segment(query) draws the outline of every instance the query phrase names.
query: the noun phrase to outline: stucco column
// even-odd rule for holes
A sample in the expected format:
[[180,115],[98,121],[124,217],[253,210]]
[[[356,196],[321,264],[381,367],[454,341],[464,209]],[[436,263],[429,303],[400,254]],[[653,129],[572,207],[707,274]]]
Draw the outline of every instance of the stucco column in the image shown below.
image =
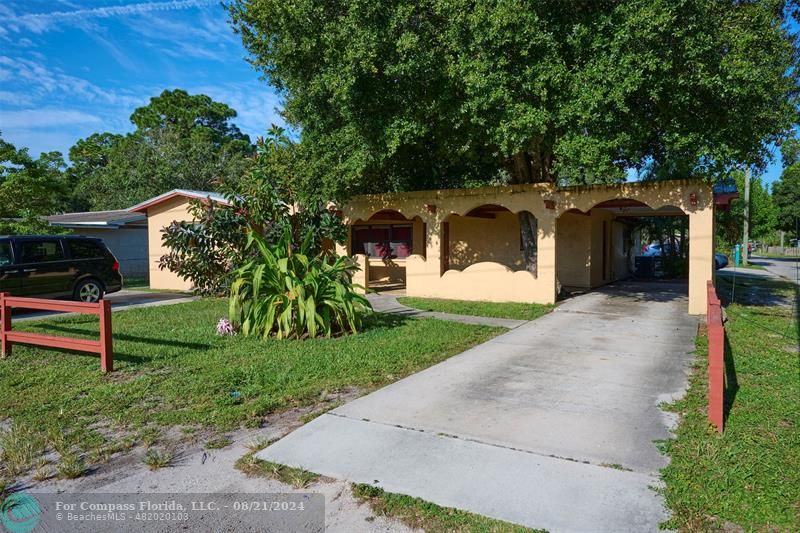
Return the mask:
[[353,275],[353,283],[362,287],[362,289],[358,288],[354,290],[358,293],[365,294],[365,289],[369,289],[369,260],[367,256],[363,254],[355,254],[353,258],[359,268]]
[[406,261],[406,292],[408,296],[436,296],[436,291],[440,274],[441,248],[441,222],[436,215],[420,217],[425,225],[425,258],[419,255],[412,255]]
[[706,285],[708,281],[713,279],[714,251],[714,223],[713,208],[710,204],[706,207],[689,213],[689,314],[702,314],[706,313],[707,298]]
[[541,214],[538,218],[538,231],[537,242],[538,246],[537,261],[537,282],[546,288],[546,296],[545,301],[538,303],[555,303],[557,295],[557,288],[556,275],[557,271],[556,250],[556,216],[554,211],[550,211]]

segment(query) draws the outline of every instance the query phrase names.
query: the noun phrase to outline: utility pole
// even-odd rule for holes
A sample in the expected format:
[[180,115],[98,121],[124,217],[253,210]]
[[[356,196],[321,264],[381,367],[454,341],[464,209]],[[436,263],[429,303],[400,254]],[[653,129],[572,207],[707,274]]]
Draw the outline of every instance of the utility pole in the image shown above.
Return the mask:
[[751,172],[749,166],[745,169],[744,184],[744,214],[743,229],[742,260],[743,265],[748,265],[749,247],[749,226],[750,204],[750,188]]

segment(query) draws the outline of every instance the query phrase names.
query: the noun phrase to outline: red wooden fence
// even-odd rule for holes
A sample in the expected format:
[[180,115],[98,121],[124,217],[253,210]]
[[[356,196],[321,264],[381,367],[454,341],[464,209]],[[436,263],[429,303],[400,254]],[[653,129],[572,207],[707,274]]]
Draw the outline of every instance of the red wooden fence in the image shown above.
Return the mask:
[[716,427],[719,432],[723,432],[724,386],[725,388],[724,373],[725,332],[723,325],[721,304],[718,298],[712,281],[707,282],[707,317],[708,339],[708,419]]
[[[113,369],[113,353],[111,311],[110,300],[101,300],[96,303],[75,302],[56,300],[32,298],[13,297],[5,293],[0,293],[0,357],[4,358],[11,355],[13,343],[26,344],[58,348],[100,354],[101,371],[110,373]],[[12,308],[22,308],[26,309],[98,315],[100,320],[100,340],[79,339],[28,332],[13,331],[11,318]]]

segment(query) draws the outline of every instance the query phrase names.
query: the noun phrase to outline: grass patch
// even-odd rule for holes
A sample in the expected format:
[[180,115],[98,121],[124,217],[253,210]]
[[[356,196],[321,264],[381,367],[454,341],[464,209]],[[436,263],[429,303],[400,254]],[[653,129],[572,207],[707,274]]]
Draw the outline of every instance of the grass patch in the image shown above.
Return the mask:
[[524,320],[533,320],[549,312],[553,309],[552,305],[507,302],[503,303],[474,301],[469,301],[408,297],[402,297],[397,300],[404,305],[423,310],[465,315]]
[[352,484],[353,495],[358,499],[369,504],[372,510],[376,515],[383,516],[398,520],[412,528],[430,533],[471,532],[516,533],[539,531],[506,522],[451,508],[445,508],[418,498],[386,492],[382,489],[365,484]]
[[83,475],[86,470],[86,465],[84,459],[78,451],[71,451],[63,455],[56,469],[59,476],[63,479],[74,479]]
[[683,415],[674,440],[667,441],[667,451],[672,463],[661,472],[666,483],[665,496],[674,516],[666,526],[686,531],[733,530],[734,524],[748,531],[800,531],[800,388],[798,384],[799,354],[790,348],[798,346],[797,288],[789,283],[770,279],[738,281],[734,292],[730,282],[719,277],[717,291],[725,304],[733,293],[736,303],[728,305],[726,369],[728,386],[725,401],[728,413],[724,435],[718,435],[707,423],[707,338],[698,337],[697,354],[687,396],[670,407]]
[[[96,356],[18,345],[10,358],[0,361],[0,413],[12,422],[18,444],[11,447],[14,476],[32,467],[32,458],[48,448],[58,451],[76,449],[89,460],[104,455],[95,453],[116,442],[153,445],[161,438],[158,429],[173,426],[205,428],[221,434],[242,426],[259,427],[267,414],[292,407],[316,404],[324,391],[336,391],[356,387],[365,392],[414,373],[499,334],[503,329],[383,315],[368,317],[361,335],[302,341],[216,336],[215,325],[226,314],[227,302],[219,299],[207,299],[169,306],[133,309],[114,314],[115,372],[102,376]],[[77,337],[98,338],[97,317],[67,316],[17,323],[15,329]]]
[[227,436],[222,435],[208,440],[205,444],[205,449],[221,449],[226,447],[233,443],[232,439]]
[[170,466],[174,459],[174,452],[166,448],[149,448],[143,457],[142,462],[150,468],[150,470],[156,470]]
[[305,488],[319,480],[321,475],[301,469],[278,464],[258,459],[253,453],[248,453],[236,462],[235,467],[248,476],[255,477],[264,477],[280,481],[297,489]]

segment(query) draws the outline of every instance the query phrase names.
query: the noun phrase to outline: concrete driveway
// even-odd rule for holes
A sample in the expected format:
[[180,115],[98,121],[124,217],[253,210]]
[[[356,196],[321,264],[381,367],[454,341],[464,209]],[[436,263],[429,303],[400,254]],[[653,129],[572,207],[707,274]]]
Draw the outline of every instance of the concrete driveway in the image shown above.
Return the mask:
[[[187,302],[196,298],[188,293],[151,291],[143,289],[137,289],[135,290],[124,290],[110,294],[106,297],[111,303],[112,307],[112,311],[141,307],[167,305]],[[20,309],[12,312],[12,321],[21,321],[41,318],[55,315],[64,317],[65,313],[61,313],[25,311]]]
[[684,392],[698,320],[688,315],[685,285],[627,283],[615,285],[566,301],[551,314],[524,325],[435,366],[354,401],[320,417],[259,453],[260,458],[306,469],[340,479],[376,484],[387,490],[549,531],[655,531],[666,516],[662,503],[652,487],[658,485],[658,472],[667,462],[653,442],[670,436],[671,420],[657,406]]

